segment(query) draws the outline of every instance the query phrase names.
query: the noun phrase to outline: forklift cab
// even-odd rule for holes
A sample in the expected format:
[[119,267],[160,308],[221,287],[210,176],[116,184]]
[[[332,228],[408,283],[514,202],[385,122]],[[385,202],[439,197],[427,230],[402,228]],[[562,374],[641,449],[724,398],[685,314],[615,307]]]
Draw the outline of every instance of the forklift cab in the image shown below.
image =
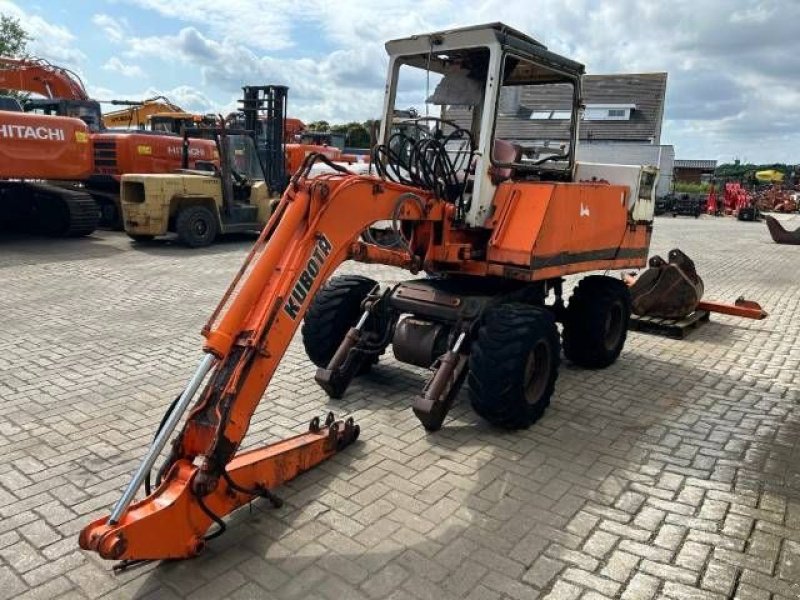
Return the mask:
[[[519,180],[572,181],[575,167],[575,152],[581,108],[581,79],[584,72],[583,65],[550,52],[541,43],[503,24],[491,24],[416,36],[388,42],[389,67],[381,132],[375,157],[378,171],[387,164],[401,181],[414,184],[444,181],[437,192],[455,203],[460,220],[467,226],[481,227],[489,215],[497,185],[508,178]],[[569,98],[568,110],[546,110],[555,95]],[[412,105],[420,116],[407,119],[396,116]]]
[[211,139],[215,142],[218,161],[194,161],[195,170],[209,171],[222,180],[222,191],[223,207],[228,213],[235,203],[249,203],[253,186],[258,182],[266,182],[265,172],[257,151],[253,132],[239,129],[229,129],[225,127],[192,127],[183,129],[182,160],[182,170],[189,170],[192,148],[189,142],[191,138]]

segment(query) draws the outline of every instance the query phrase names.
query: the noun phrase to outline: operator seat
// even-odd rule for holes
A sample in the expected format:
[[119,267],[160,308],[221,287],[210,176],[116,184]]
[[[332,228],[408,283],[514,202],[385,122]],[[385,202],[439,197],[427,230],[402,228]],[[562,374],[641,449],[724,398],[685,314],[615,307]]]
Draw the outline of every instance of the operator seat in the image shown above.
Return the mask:
[[[493,145],[493,157],[495,161],[503,163],[514,163],[518,162],[521,152],[520,147],[506,140],[495,138]],[[489,171],[491,177],[494,184],[498,184],[511,178],[514,173],[514,169],[510,167],[499,167],[492,165]]]

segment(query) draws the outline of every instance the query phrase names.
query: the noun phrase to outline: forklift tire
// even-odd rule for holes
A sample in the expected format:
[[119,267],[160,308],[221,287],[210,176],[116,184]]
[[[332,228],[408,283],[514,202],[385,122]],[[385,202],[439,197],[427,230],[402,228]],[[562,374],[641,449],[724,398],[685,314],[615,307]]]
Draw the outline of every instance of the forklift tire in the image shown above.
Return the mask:
[[472,406],[477,414],[495,426],[507,429],[521,429],[529,427],[541,417],[548,406],[555,387],[560,359],[560,340],[554,317],[549,311],[541,307],[510,303],[496,306],[488,311],[472,348],[469,361],[469,395]]
[[565,356],[576,365],[587,368],[596,369],[604,368],[612,364],[619,356],[625,344],[631,313],[631,300],[629,291],[623,282],[608,276],[592,275],[580,281],[571,298],[566,313],[563,330],[563,344]]
[[176,219],[176,232],[181,242],[190,247],[195,248],[208,246],[216,239],[218,228],[217,220],[213,212],[204,206],[195,205],[181,209]]
[[[362,313],[361,303],[378,283],[370,278],[357,275],[334,276],[321,287],[313,299],[305,316],[301,332],[306,354],[317,367],[326,368],[333,357],[347,333],[358,321]],[[365,363],[361,372],[369,370],[371,363]]]

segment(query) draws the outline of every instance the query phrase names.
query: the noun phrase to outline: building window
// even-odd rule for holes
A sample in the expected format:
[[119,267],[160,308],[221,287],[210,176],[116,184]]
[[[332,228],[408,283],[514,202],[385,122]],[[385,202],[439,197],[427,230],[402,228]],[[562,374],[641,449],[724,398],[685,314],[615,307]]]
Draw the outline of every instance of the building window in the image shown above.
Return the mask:
[[636,109],[634,104],[618,104],[614,105],[590,104],[585,107],[584,120],[591,121],[616,120],[630,120],[631,112]]
[[534,110],[529,117],[530,120],[571,120],[571,110]]

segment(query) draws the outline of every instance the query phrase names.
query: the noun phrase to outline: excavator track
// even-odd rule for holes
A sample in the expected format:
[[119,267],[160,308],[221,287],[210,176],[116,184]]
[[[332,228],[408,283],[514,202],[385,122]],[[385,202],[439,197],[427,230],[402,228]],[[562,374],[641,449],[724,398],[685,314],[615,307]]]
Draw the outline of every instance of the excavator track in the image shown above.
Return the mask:
[[85,192],[46,183],[12,182],[4,182],[0,188],[0,220],[9,229],[20,232],[55,237],[80,237],[89,235],[96,230],[100,217],[98,206],[92,196]]

